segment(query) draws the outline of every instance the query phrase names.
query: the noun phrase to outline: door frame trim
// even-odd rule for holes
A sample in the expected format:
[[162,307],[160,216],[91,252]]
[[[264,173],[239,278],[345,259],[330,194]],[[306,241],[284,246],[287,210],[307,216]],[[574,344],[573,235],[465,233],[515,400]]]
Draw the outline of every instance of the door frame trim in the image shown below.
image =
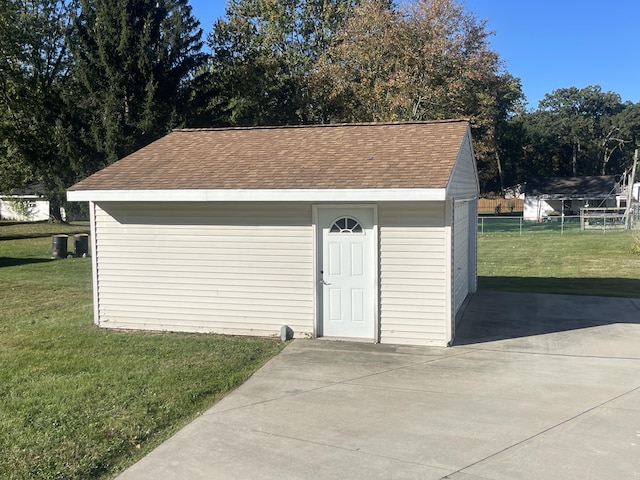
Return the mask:
[[372,210],[373,218],[372,235],[373,233],[373,255],[374,259],[373,280],[373,310],[374,314],[373,327],[373,343],[380,343],[380,318],[379,314],[380,296],[379,268],[380,262],[378,204],[362,203],[321,203],[323,204],[312,204],[313,258],[313,278],[315,285],[313,289],[314,313],[314,337],[323,337],[323,305],[322,286],[320,282],[321,260],[323,244],[322,233],[322,229],[319,223],[320,211],[326,209],[338,209],[363,208]]

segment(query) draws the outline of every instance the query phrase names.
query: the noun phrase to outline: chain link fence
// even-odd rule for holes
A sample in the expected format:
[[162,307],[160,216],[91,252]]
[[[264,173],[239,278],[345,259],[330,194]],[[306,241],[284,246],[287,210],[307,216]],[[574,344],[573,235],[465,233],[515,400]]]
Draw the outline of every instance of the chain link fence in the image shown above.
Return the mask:
[[[606,233],[608,231],[620,231],[627,228],[625,215],[591,216],[586,224],[582,216],[565,216],[560,215],[547,217],[544,221],[540,222],[525,220],[520,216],[478,216],[478,234],[483,235],[497,233],[510,233],[518,235],[526,235],[540,233],[557,232],[558,234],[575,233],[586,231]],[[633,215],[630,219],[632,228],[640,230],[640,215]]]

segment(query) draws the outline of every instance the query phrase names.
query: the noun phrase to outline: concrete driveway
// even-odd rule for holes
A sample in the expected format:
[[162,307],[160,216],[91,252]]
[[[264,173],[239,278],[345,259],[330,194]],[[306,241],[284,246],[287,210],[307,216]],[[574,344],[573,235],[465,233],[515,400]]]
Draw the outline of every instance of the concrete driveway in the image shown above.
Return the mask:
[[510,294],[484,291],[474,295],[467,307],[453,348],[428,348],[334,342],[322,340],[296,340],[235,391],[124,473],[118,479],[452,479],[456,480],[505,479],[640,479],[640,300],[529,294]]

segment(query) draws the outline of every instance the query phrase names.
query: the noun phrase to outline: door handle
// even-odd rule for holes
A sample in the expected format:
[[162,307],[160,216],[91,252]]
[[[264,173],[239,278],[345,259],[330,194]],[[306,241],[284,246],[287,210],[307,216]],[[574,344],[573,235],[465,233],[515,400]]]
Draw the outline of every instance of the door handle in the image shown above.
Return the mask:
[[326,282],[323,278],[324,271],[323,270],[319,272],[321,276],[319,281],[324,285],[331,285],[331,283]]

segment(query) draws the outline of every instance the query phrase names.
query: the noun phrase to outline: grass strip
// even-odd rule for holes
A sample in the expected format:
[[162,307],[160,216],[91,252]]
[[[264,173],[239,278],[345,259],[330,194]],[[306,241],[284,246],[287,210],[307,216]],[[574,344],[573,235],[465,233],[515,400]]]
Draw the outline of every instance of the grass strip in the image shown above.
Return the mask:
[[522,235],[510,228],[503,231],[496,230],[478,237],[478,284],[480,289],[507,291],[627,297],[640,297],[640,256],[633,253],[634,245],[637,240],[632,231],[581,231],[577,229],[565,231],[562,235],[558,230],[540,230]]

